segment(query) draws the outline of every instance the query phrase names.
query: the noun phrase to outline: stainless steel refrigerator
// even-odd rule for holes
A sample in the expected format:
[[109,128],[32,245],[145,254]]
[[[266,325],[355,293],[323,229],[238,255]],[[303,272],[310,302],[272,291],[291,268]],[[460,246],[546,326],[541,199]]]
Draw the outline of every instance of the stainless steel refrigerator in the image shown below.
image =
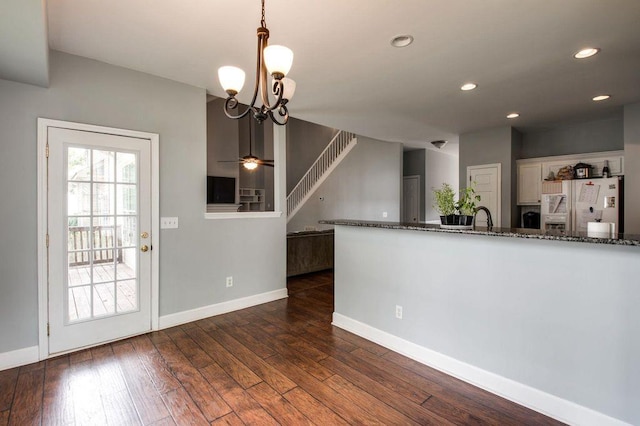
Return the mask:
[[622,233],[624,229],[623,216],[623,178],[619,176],[610,178],[581,179],[572,181],[572,230],[587,233],[588,222],[604,222],[613,224],[612,233]]
[[613,224],[612,233],[622,233],[624,228],[623,217],[623,176],[608,178],[580,179],[550,182],[543,182],[543,189],[541,211],[541,229],[546,230],[568,231],[588,233],[588,222],[604,222]]

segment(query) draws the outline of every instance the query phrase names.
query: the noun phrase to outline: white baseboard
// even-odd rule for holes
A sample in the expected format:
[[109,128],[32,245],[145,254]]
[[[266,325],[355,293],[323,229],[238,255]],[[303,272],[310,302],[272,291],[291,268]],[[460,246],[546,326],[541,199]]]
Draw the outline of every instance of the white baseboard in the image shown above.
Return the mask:
[[288,297],[287,289],[283,288],[278,290],[223,302],[194,309],[163,316],[159,317],[159,329],[163,329],[179,325],[209,317],[226,313],[281,299]]
[[390,334],[340,314],[334,312],[332,324],[431,367],[526,407],[571,425],[592,426],[630,426],[629,424],[591,409],[512,380],[463,362],[440,353]]
[[39,360],[39,349],[37,345],[8,352],[0,353],[0,371],[40,361]]

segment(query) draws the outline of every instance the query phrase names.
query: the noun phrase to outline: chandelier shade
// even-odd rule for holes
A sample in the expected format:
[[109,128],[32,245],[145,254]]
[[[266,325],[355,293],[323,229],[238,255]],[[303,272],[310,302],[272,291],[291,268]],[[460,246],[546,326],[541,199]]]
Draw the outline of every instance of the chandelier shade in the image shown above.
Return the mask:
[[277,75],[281,75],[281,78],[285,77],[291,68],[293,61],[293,52],[287,47],[279,45],[269,45],[264,50],[264,61],[268,71],[272,76]]
[[240,92],[244,86],[245,78],[245,72],[241,69],[237,67],[229,66],[224,66],[219,68],[218,73],[219,79],[221,84],[223,88],[227,93],[231,92],[236,94]]
[[[262,0],[262,18],[257,31],[258,42],[257,47],[256,74],[253,94],[251,102],[245,111],[235,115],[232,113],[239,107],[239,102],[236,97],[244,85],[245,75],[244,71],[239,68],[231,66],[224,66],[218,69],[219,81],[228,96],[224,104],[224,111],[227,117],[234,119],[240,119],[251,113],[258,123],[270,118],[275,124],[284,125],[288,122],[289,114],[287,104],[291,99],[295,91],[295,82],[289,78],[285,78],[292,66],[294,53],[286,46],[268,44],[269,32],[266,26],[264,0]],[[268,74],[273,78],[272,84],[268,84]],[[259,94],[262,105],[256,106]],[[270,95],[276,100],[271,102]],[[270,87],[270,94],[267,88]]]

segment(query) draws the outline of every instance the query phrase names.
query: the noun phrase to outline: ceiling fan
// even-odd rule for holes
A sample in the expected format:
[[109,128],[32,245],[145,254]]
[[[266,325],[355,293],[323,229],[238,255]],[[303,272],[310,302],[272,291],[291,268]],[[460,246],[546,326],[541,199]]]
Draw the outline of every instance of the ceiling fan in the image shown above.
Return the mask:
[[249,155],[244,156],[236,160],[222,160],[218,162],[236,162],[241,165],[248,170],[252,170],[256,169],[260,165],[270,167],[274,167],[274,160],[261,159],[257,157],[252,154],[252,141],[251,120],[248,120],[249,126],[249,140],[250,144],[249,151]]

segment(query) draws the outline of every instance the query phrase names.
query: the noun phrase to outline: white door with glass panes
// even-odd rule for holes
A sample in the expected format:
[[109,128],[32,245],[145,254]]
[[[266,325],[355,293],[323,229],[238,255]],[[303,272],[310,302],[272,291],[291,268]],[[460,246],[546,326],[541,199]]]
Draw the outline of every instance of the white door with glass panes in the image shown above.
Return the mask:
[[54,354],[142,333],[151,330],[151,143],[149,139],[119,136],[109,134],[49,127],[47,136],[49,151],[47,170],[47,226],[49,239],[48,256],[48,297],[49,353]]

